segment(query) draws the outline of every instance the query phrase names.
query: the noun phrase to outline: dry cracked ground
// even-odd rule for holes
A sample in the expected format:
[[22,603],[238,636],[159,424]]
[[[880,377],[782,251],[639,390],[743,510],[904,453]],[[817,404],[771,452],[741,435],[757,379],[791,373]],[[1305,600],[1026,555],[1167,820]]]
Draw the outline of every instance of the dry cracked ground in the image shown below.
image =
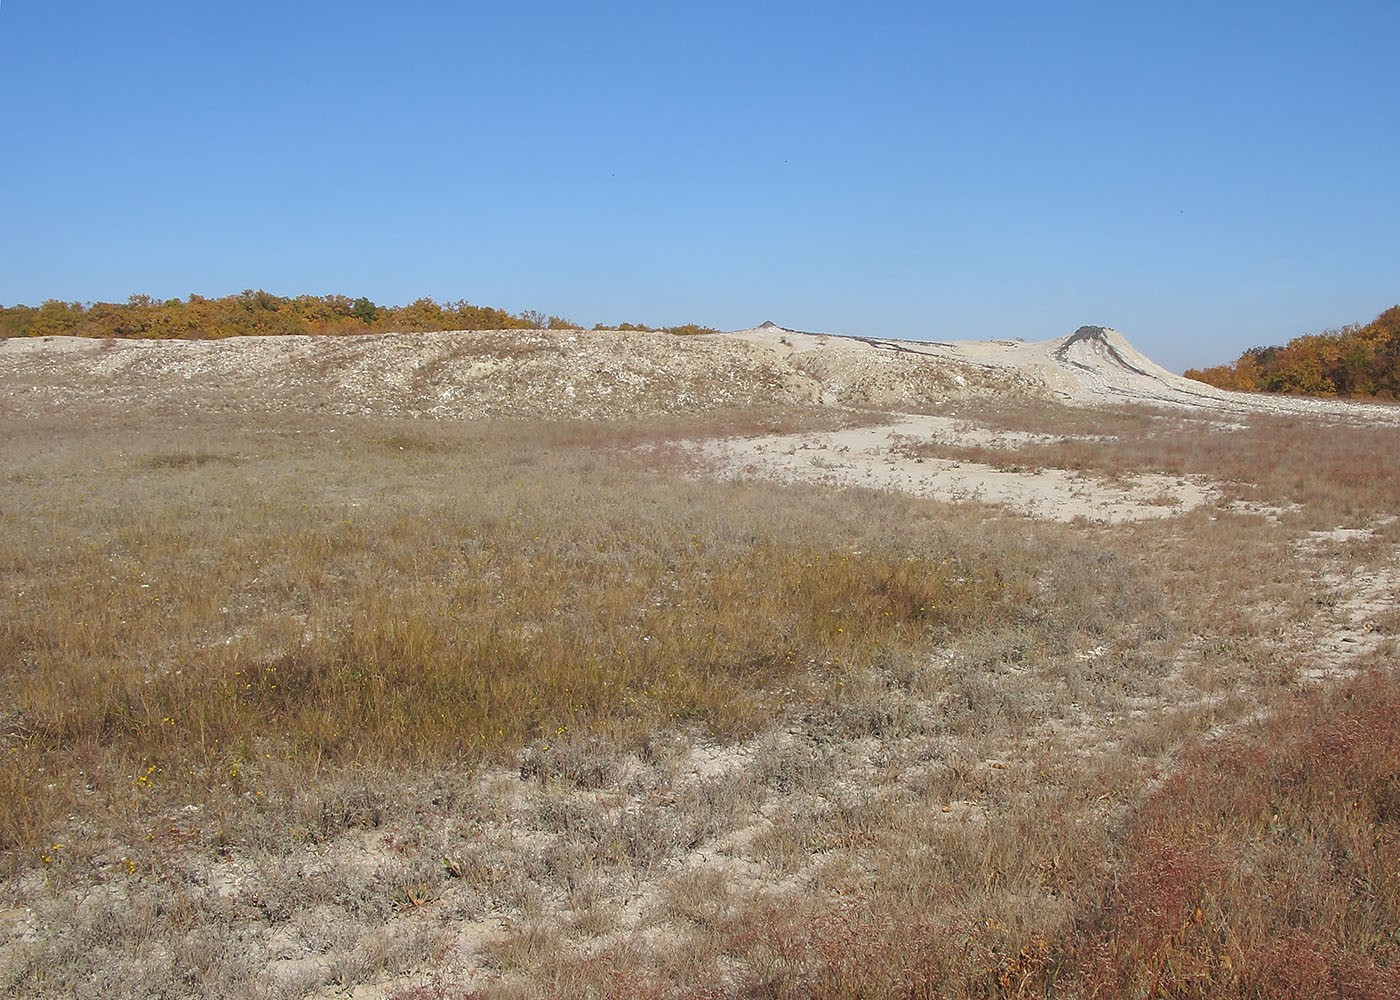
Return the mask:
[[[1090,327],[1048,344],[919,344],[811,335],[768,326],[724,336],[548,331],[180,342],[0,341],[0,851],[0,986],[8,996],[335,997],[1090,995],[1055,963],[1056,947],[1092,924],[1130,864],[1127,830],[1188,757],[1263,725],[1283,704],[1395,665],[1400,543],[1400,410],[1335,402],[1258,400],[1193,385],[1155,367],[1115,333]],[[1378,935],[1368,961],[1392,969],[1400,943]]]

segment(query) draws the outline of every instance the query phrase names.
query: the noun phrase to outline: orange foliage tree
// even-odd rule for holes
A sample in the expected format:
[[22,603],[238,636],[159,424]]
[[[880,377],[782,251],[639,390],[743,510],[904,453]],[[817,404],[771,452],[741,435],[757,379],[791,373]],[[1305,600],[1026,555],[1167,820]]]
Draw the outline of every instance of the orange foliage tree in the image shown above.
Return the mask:
[[145,295],[132,295],[125,303],[44,301],[39,307],[20,305],[0,308],[0,336],[28,337],[62,335],[102,338],[203,339],[245,335],[342,335],[387,332],[420,332],[442,330],[519,329],[573,326],[567,320],[533,313],[512,314],[496,308],[477,306],[463,301],[439,303],[425,296],[405,306],[381,306],[364,297],[353,299],[344,295],[280,297],[262,290],[247,290],[216,299],[192,294],[186,299],[157,300]]
[[1221,388],[1248,391],[1367,398],[1400,399],[1400,305],[1386,310],[1365,326],[1351,325],[1335,331],[1301,336],[1281,346],[1251,348],[1232,364],[1186,371],[1186,376]]
[[[426,296],[403,306],[381,306],[366,298],[340,295],[280,297],[262,290],[248,290],[218,299],[192,294],[186,299],[158,300],[146,295],[131,295],[125,303],[44,301],[39,307],[20,305],[0,308],[0,337],[33,337],[63,335],[97,338],[206,339],[254,335],[346,335],[391,332],[422,332],[451,330],[580,329],[578,323],[531,309],[514,314],[496,308],[472,305],[464,300],[440,303]],[[665,329],[622,323],[621,329],[684,334],[718,332],[693,324]]]

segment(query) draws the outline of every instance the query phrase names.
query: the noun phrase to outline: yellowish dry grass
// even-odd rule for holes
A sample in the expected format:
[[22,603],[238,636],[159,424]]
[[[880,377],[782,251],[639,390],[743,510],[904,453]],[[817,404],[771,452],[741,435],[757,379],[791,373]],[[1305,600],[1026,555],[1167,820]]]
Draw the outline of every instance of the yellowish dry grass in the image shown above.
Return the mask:
[[[1127,475],[1132,465],[1225,478],[1263,510],[1221,504],[1120,529],[1044,524],[989,511],[866,492],[688,480],[663,444],[677,434],[754,432],[856,418],[807,412],[732,413],[662,425],[409,423],[377,419],[157,418],[95,410],[0,425],[6,467],[0,482],[0,874],[0,985],[17,995],[80,994],[94,982],[122,995],[321,995],[362,985],[392,996],[992,996],[1068,989],[1106,971],[1076,965],[1117,880],[1141,860],[1123,847],[1140,805],[1189,748],[1290,695],[1347,609],[1352,579],[1393,569],[1395,528],[1382,520],[1389,473],[1333,474],[1367,450],[1388,455],[1395,441],[1374,429],[1270,424],[1222,430],[1157,414],[1056,414],[1063,432],[1105,424],[1074,465]],[[1365,539],[1318,545],[1309,528],[1375,528]],[[1395,656],[1381,637],[1353,665]]]
[[864,669],[882,649],[909,647],[984,618],[1028,582],[944,537],[925,547],[849,530],[820,512],[772,512],[773,497],[735,486],[721,506],[701,488],[614,464],[592,452],[539,445],[529,430],[484,437],[456,429],[348,427],[313,434],[258,429],[256,437],[187,449],[156,440],[109,452],[104,439],[73,452],[14,463],[1,561],[10,580],[1,632],[13,773],[24,777],[0,813],[0,843],[12,849],[44,840],[40,818],[68,812],[80,786],[200,796],[213,787],[246,785],[265,753],[307,764],[475,761],[554,734],[592,732],[620,741],[669,723],[693,722],[726,739],[754,732],[782,700],[773,687]]

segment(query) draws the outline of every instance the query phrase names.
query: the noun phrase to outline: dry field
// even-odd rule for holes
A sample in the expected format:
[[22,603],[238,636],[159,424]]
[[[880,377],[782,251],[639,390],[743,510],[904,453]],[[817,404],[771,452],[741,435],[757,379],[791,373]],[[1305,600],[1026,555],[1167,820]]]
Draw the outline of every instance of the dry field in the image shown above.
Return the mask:
[[714,339],[674,349],[656,334],[590,340],[586,379],[562,340],[434,337],[434,366],[385,367],[406,338],[288,347],[276,364],[207,345],[155,348],[166,361],[113,365],[124,344],[0,351],[0,993],[17,997],[733,998],[1234,996],[1400,996],[1400,689],[1396,688],[1400,577],[1400,426],[1370,410],[1128,403],[1065,396],[1064,383],[860,346],[823,352],[784,332],[760,343]]

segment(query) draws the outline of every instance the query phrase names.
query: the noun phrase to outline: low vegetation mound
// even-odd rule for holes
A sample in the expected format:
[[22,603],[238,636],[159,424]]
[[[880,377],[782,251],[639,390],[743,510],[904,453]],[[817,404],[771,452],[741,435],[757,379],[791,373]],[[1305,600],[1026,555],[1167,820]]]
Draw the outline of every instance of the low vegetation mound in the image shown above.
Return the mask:
[[1221,388],[1242,391],[1400,400],[1400,305],[1386,310],[1365,326],[1351,325],[1338,330],[1297,337],[1284,346],[1254,347],[1243,353],[1235,362],[1202,370],[1186,370],[1186,377]]

